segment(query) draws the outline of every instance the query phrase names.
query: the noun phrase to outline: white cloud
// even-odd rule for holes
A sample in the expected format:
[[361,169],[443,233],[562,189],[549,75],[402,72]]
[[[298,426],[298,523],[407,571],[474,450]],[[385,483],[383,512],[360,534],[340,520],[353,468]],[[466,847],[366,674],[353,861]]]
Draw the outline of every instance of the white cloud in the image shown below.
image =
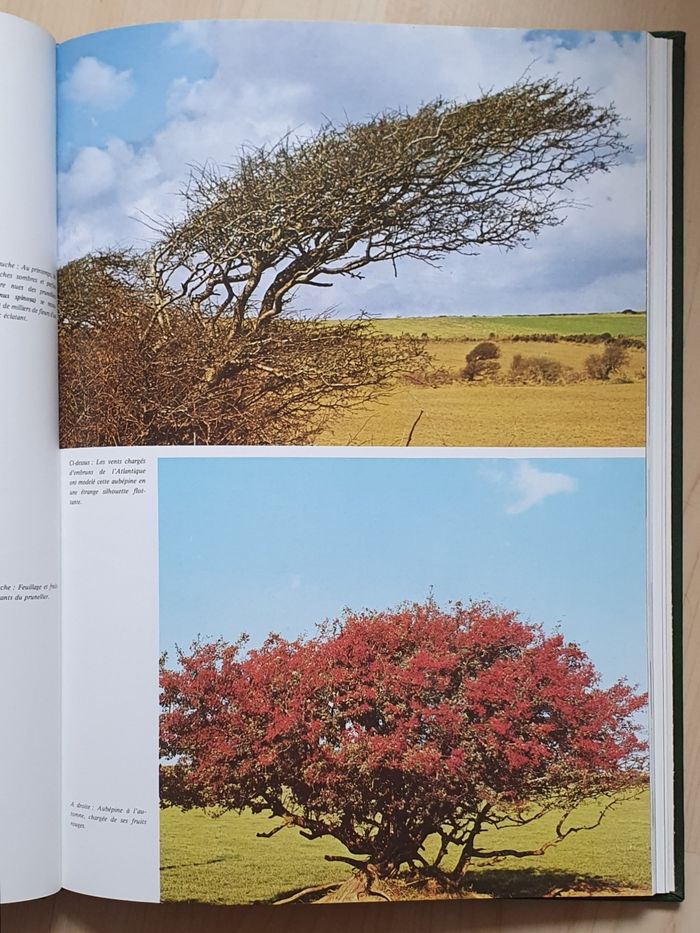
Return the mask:
[[277,141],[301,120],[297,116],[310,90],[307,85],[299,82],[289,83],[268,79],[234,85],[228,80],[211,78],[190,82],[178,78],[171,87],[168,99],[168,108],[171,119],[153,139],[150,149],[167,177],[183,179],[190,165],[209,161],[220,164],[232,164],[244,144],[256,146]]
[[508,514],[521,514],[551,496],[561,493],[570,493],[576,490],[576,480],[568,474],[548,471],[539,468],[526,461],[517,463],[509,483],[510,490],[516,497],[516,501],[507,508]]
[[200,50],[208,51],[210,47],[210,38],[212,29],[212,25],[211,21],[201,20],[190,20],[190,21],[177,22],[166,43],[172,46],[187,45]]
[[212,79],[190,82],[179,78],[172,83],[168,100],[169,120],[145,147],[136,147],[112,137],[104,148],[86,147],[80,150],[67,170],[59,174],[59,258],[62,263],[91,251],[119,245],[144,248],[153,235],[143,223],[144,215],[152,218],[177,217],[182,210],[183,202],[179,195],[191,166],[207,161],[221,165],[233,162],[242,145],[259,145],[280,139],[290,128],[290,115],[295,115],[310,89],[305,85],[269,81],[239,85],[234,91],[229,81]]
[[134,94],[134,88],[131,71],[127,70],[120,71],[92,56],[86,56],[79,59],[61,85],[61,91],[68,100],[102,111],[116,110]]
[[162,177],[159,164],[150,150],[138,151],[120,139],[110,139],[104,148],[88,147],[81,149],[67,172],[59,173],[59,188],[61,204],[61,249],[62,261],[110,246],[129,246],[144,247],[151,237],[143,222],[144,214],[154,218],[161,210],[173,214],[179,206],[176,186]]
[[109,151],[95,147],[84,147],[77,155],[69,171],[65,176],[64,182],[65,194],[71,201],[78,204],[91,201],[113,189],[117,178],[114,162]]

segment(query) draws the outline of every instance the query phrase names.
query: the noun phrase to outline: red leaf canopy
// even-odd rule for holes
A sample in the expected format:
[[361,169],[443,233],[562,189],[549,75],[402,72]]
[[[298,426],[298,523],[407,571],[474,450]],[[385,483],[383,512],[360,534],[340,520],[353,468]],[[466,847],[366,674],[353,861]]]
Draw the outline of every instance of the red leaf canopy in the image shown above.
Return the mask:
[[315,637],[290,641],[271,635],[260,649],[245,651],[244,644],[195,644],[173,671],[163,666],[161,734],[163,804],[266,810],[312,837],[330,834],[388,874],[416,861],[426,836],[438,832],[446,842],[472,846],[477,831],[506,817],[520,819],[534,806],[570,810],[583,800],[639,783],[645,752],[635,715],[647,700],[623,681],[603,689],[592,663],[578,646],[487,604],[455,605],[446,611],[429,601],[382,612],[347,613],[342,620],[322,626]]

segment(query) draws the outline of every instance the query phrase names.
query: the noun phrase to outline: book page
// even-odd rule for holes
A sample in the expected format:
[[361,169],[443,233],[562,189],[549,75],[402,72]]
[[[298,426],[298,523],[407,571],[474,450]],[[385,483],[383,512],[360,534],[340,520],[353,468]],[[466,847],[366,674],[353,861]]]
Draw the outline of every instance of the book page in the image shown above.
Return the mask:
[[0,751],[0,900],[4,902],[36,898],[55,892],[60,886],[60,627],[57,392],[55,274],[55,45],[50,36],[34,24],[0,13]]
[[473,896],[646,895],[654,890],[648,760],[646,484],[646,64],[644,35],[321,23],[201,22],[136,27],[72,40],[59,47],[60,421],[64,591],[64,885],[79,892],[126,899],[242,903]]

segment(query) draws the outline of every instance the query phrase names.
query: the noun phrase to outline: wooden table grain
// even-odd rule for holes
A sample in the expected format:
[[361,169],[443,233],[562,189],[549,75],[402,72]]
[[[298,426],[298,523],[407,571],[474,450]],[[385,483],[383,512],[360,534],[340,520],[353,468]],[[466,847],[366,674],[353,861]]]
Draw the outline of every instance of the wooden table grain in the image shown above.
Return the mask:
[[336,933],[451,933],[458,930],[578,933],[695,933],[700,930],[700,632],[698,614],[700,606],[700,368],[694,360],[700,349],[700,119],[700,0],[196,0],[23,0],[0,0],[0,9],[39,22],[59,40],[95,30],[133,23],[194,18],[267,18],[330,19],[523,27],[632,30],[675,29],[687,32],[685,188],[685,298],[684,321],[685,373],[684,501],[684,643],[685,661],[686,901],[682,904],[595,900],[489,901],[301,906],[282,911],[273,907],[218,908],[196,905],[148,905],[108,901],[61,892],[57,896],[24,904],[9,905],[0,910],[0,933],[193,933],[220,933],[234,929],[241,933],[320,933],[332,927]]

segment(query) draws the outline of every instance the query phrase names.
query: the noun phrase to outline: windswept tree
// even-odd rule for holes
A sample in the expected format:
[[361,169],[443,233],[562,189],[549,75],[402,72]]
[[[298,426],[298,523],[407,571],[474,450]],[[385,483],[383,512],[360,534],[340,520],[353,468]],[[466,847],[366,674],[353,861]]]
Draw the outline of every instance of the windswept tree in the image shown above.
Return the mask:
[[[470,255],[489,245],[510,249],[564,220],[573,185],[614,164],[625,148],[614,106],[598,106],[588,91],[553,79],[527,80],[464,104],[435,99],[414,112],[386,111],[364,122],[328,123],[306,137],[287,136],[274,146],[244,150],[233,164],[219,169],[206,164],[194,170],[185,189],[182,216],[154,224],[155,244],[143,254],[93,256],[64,268],[60,281],[62,373],[62,444],[264,443],[309,441],[337,411],[369,400],[426,361],[420,340],[380,338],[367,320],[323,320],[305,311],[301,295],[310,288],[328,288],[339,279],[360,279],[371,265],[390,262],[398,275],[410,259],[434,265],[447,254]],[[80,284],[85,271],[104,278],[90,292]]]
[[[289,641],[271,635],[260,649],[246,651],[245,644],[196,644],[170,668],[164,658],[161,674],[161,804],[266,813],[275,821],[267,837],[293,826],[309,839],[330,836],[344,844],[348,854],[325,857],[350,863],[357,872],[345,888],[346,895],[387,891],[381,884],[431,879],[447,890],[462,891],[475,861],[540,855],[575,833],[596,828],[614,806],[643,789],[645,745],[639,736],[635,715],[646,699],[623,681],[604,689],[590,660],[579,647],[489,605],[454,606],[445,612],[430,601],[385,612],[347,613],[343,620],[322,627],[316,637]],[[523,845],[503,844],[493,829],[527,827]],[[588,801],[585,817],[574,811]]]

